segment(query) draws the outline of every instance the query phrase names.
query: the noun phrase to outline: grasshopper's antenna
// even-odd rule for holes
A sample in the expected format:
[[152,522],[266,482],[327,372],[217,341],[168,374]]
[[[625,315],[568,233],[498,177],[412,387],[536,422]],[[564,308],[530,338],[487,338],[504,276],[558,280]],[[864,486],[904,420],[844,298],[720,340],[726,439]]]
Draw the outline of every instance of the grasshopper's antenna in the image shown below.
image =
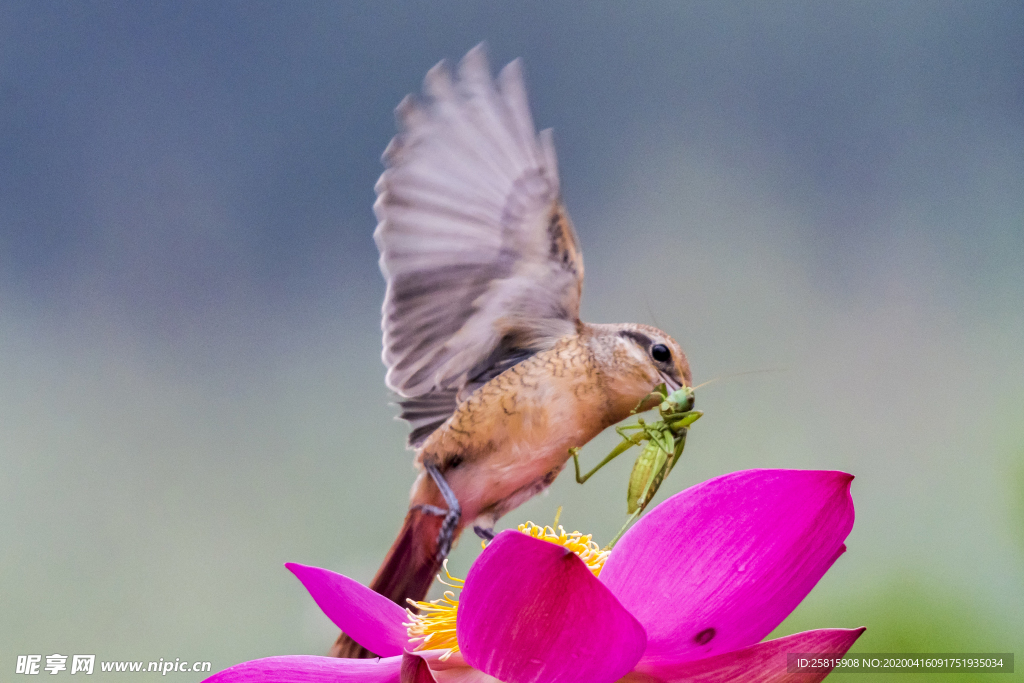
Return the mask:
[[695,391],[700,388],[721,381],[746,375],[763,374],[788,372],[788,368],[782,367],[777,368],[763,369],[731,373],[714,378],[692,388]]

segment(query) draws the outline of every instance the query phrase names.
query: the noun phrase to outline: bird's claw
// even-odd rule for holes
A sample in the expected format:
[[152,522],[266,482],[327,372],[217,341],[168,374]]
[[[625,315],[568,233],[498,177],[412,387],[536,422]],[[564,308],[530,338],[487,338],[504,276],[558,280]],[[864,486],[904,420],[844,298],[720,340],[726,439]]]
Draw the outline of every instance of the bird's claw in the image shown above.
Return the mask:
[[445,508],[426,504],[418,504],[410,507],[410,510],[415,510],[434,515],[443,517],[447,515],[449,511]]
[[437,561],[443,561],[450,552],[455,536],[455,532],[461,517],[461,507],[457,498],[438,468],[435,464],[425,463],[424,467],[437,486],[448,507],[447,511],[434,506],[422,506],[426,511],[436,514],[440,514],[444,516],[438,536]]

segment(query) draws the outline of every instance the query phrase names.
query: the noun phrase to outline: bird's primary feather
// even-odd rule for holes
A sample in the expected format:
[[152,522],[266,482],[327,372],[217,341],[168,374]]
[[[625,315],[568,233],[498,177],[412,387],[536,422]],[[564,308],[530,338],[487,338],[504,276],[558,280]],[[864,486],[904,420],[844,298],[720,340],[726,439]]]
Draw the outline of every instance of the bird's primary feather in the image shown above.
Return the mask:
[[443,62],[427,73],[422,99],[406,98],[397,110],[400,130],[384,154],[386,169],[376,186],[378,197],[374,207],[379,222],[374,235],[387,285],[382,322],[387,385],[402,397],[403,416],[413,427],[410,444],[416,446],[454,411],[461,396],[532,353],[546,348],[577,326],[584,265],[576,236],[559,196],[559,181],[550,130],[536,134],[528,105],[519,61],[506,66],[494,82],[482,46],[477,46],[461,61],[454,80]]

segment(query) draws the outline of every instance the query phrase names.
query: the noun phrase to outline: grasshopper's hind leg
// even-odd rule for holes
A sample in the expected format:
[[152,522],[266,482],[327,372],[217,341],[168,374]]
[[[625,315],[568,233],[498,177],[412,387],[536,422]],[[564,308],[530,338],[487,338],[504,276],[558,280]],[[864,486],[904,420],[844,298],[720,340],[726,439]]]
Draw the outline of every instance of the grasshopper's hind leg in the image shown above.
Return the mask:
[[[647,437],[646,427],[642,424],[623,427],[615,427],[616,431],[623,437],[623,441],[589,472],[585,475],[581,473],[579,461],[579,447],[570,447],[569,452],[573,459],[575,468],[576,481],[581,484],[585,483],[590,477],[615,458],[630,448],[638,444]],[[643,430],[631,435],[624,433],[628,429],[639,429]]]

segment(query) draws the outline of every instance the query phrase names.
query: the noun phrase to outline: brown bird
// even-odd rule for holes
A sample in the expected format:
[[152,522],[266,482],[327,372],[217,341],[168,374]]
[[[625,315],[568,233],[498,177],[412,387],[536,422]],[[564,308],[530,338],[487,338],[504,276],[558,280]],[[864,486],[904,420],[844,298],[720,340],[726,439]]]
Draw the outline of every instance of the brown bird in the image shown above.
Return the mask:
[[[376,186],[376,241],[387,286],[383,310],[383,353],[387,386],[401,396],[401,415],[412,427],[407,444],[416,451],[415,464],[421,471],[414,484],[404,525],[370,587],[404,607],[407,599],[422,600],[457,536],[468,525],[483,538],[491,538],[497,519],[550,485],[567,463],[570,448],[583,445],[607,427],[621,421],[661,382],[673,390],[692,381],[687,359],[679,345],[663,331],[641,324],[587,324],[578,319],[584,268],[578,240],[562,202],[551,130],[535,133],[519,62],[511,62],[493,81],[482,45],[463,57],[454,79],[443,61],[426,74],[423,99],[405,98],[396,110],[400,131],[383,154],[385,169]],[[337,656],[371,656],[342,633],[330,654]]]

